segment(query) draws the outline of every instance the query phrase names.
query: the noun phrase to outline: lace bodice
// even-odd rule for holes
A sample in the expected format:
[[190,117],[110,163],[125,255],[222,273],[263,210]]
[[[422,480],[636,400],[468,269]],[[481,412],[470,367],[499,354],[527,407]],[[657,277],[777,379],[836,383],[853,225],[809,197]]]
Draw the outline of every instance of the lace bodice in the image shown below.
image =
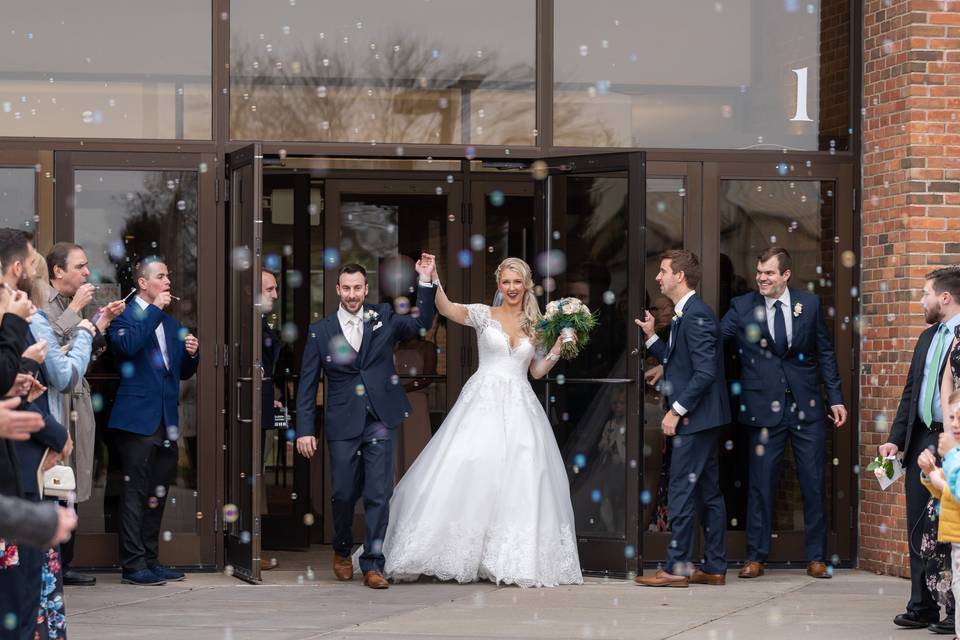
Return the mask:
[[499,321],[492,318],[490,306],[480,304],[467,305],[467,325],[476,328],[479,359],[477,374],[492,374],[502,376],[519,376],[525,380],[531,361],[535,354],[535,348],[531,340],[527,337],[520,338],[517,343],[511,346],[510,337],[503,329]]

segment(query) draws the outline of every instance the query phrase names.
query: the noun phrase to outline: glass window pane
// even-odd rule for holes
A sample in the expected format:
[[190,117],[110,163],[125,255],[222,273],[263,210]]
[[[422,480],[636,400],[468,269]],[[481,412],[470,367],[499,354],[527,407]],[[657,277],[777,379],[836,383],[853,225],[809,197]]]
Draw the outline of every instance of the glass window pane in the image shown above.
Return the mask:
[[0,41],[0,136],[203,139],[211,139],[211,3],[192,0],[130,0],[120,3],[109,0],[91,0],[80,3],[69,0],[48,0],[41,9],[32,0],[9,0],[3,4],[5,35]]
[[245,139],[453,144],[535,144],[535,1],[492,0],[482,3],[459,0],[425,2],[418,0],[266,3],[258,0],[234,0],[231,13],[231,139]]
[[[98,286],[94,301],[87,310],[88,318],[97,306],[122,297],[134,287],[133,267],[139,260],[154,255],[164,258],[170,274],[172,293],[180,297],[166,310],[191,331],[197,333],[197,199],[198,173],[191,171],[136,171],[76,170],[74,241],[85,248],[91,272],[90,281]],[[80,505],[82,533],[114,532],[117,528],[117,506],[123,481],[119,458],[107,427],[119,380],[118,372],[109,351],[92,365],[89,375],[97,424],[94,461],[94,485],[91,500]],[[180,384],[180,436],[177,442],[180,454],[176,481],[170,485],[162,527],[166,532],[198,532],[197,463],[197,377]]]
[[811,150],[849,149],[849,3],[844,0],[765,2],[742,0],[675,2],[668,0],[586,3],[576,0],[555,1],[554,62],[555,144],[562,146],[621,146],[664,148],[785,148]]
[[36,207],[36,172],[34,168],[16,168],[0,167],[0,226],[23,229],[35,233],[38,214]]
[[[834,232],[835,183],[831,181],[722,180],[720,187],[720,257],[719,316],[727,312],[731,298],[755,289],[756,257],[771,245],[782,246],[790,252],[793,264],[790,286],[817,294],[821,299],[829,334],[834,335],[835,320],[834,315],[835,293],[832,278],[835,251]],[[727,505],[727,515],[731,529],[743,529],[746,522],[746,496],[749,443],[749,431],[733,425],[725,436],[726,445],[721,452],[721,484]],[[803,509],[795,459],[788,449],[783,458],[780,482],[773,515],[773,531],[802,531]],[[735,347],[726,349],[726,375],[729,380],[737,380],[741,375]],[[735,422],[741,403],[732,395],[731,410]],[[827,459],[833,459],[834,441],[827,437]],[[826,473],[827,495],[832,495],[833,474]]]

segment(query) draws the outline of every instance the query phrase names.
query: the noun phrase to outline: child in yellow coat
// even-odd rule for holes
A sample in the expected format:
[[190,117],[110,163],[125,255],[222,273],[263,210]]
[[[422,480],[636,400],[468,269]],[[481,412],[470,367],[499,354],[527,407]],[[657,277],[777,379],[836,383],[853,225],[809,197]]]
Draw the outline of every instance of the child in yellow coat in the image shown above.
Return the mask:
[[940,510],[938,530],[938,542],[951,542],[952,588],[955,601],[960,602],[960,497],[960,475],[957,471],[960,454],[960,390],[954,392],[949,396],[945,427],[945,431],[940,437],[938,451],[944,458],[945,469],[936,467],[936,458],[932,452],[925,449],[918,458],[918,465],[922,471],[921,481],[933,495],[940,500]]

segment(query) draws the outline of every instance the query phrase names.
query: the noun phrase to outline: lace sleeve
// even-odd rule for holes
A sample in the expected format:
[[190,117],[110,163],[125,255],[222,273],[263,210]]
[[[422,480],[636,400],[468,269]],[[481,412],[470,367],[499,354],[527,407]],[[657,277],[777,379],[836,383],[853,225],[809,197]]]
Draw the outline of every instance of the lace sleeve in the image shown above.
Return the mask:
[[489,323],[490,317],[490,308],[482,304],[471,304],[465,305],[467,310],[466,325],[474,327],[478,333],[482,333]]

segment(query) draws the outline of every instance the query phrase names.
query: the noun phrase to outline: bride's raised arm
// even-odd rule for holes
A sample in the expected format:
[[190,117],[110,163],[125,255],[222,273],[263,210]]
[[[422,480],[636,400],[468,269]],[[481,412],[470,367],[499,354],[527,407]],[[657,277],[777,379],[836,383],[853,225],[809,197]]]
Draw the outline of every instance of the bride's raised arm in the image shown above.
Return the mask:
[[450,301],[445,292],[440,282],[438,273],[434,269],[433,278],[433,283],[437,290],[435,300],[435,305],[438,312],[445,317],[452,321],[462,325],[468,324],[468,311],[465,305]]

